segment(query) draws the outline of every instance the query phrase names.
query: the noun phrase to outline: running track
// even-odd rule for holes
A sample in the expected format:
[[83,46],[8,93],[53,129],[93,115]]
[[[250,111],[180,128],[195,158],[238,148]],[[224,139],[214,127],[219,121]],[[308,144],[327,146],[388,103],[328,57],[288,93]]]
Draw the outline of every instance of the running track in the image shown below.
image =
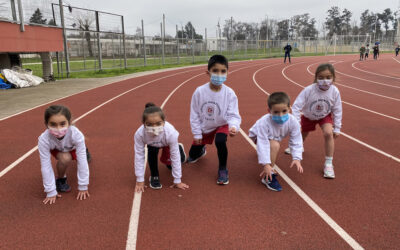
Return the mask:
[[[307,137],[303,162],[304,174],[288,168],[291,158],[280,153],[277,164],[288,182],[279,177],[284,190],[279,193],[269,191],[259,181],[260,168],[254,148],[242,134],[228,139],[230,182],[229,186],[216,186],[218,161],[215,146],[208,147],[207,157],[192,165],[183,165],[183,181],[191,186],[185,191],[167,188],[173,180],[169,171],[160,163],[160,175],[164,188],[158,191],[148,189],[141,195],[137,195],[133,207],[135,179],[133,168],[133,136],[140,123],[140,118],[145,102],[152,101],[163,106],[168,120],[177,128],[187,151],[192,140],[189,121],[189,108],[191,96],[196,87],[206,82],[205,66],[183,69],[139,77],[104,86],[63,99],[57,102],[70,107],[77,125],[87,137],[87,144],[92,154],[90,191],[91,197],[86,201],[75,201],[76,191],[66,194],[53,205],[42,205],[44,196],[40,170],[39,156],[35,149],[37,138],[44,130],[43,119],[45,105],[1,121],[0,152],[0,249],[42,249],[46,248],[91,249],[122,249],[126,248],[149,249],[264,249],[269,248],[284,249],[348,249],[355,248],[378,249],[396,249],[400,243],[400,188],[398,184],[400,177],[400,63],[384,53],[378,61],[359,62],[356,55],[350,56],[295,58],[292,64],[283,64],[281,59],[262,60],[231,63],[228,83],[238,95],[240,112],[242,116],[242,130],[246,133],[253,123],[266,112],[266,95],[275,91],[285,91],[294,99],[303,88],[312,82],[315,69],[319,63],[331,61],[338,71],[337,85],[341,92],[344,110],[342,135],[337,140],[334,161],[337,179],[327,180],[322,178],[323,140],[319,130]],[[76,190],[76,167],[68,169],[69,181]],[[281,152],[287,145],[286,139],[281,146]]]

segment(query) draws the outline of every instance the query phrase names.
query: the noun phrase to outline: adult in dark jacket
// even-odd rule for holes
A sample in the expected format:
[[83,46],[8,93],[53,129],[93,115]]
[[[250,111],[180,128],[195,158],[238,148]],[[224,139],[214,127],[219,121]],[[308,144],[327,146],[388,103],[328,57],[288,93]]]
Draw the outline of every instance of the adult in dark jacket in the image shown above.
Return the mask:
[[288,56],[289,60],[289,63],[291,63],[291,58],[290,54],[292,49],[291,45],[288,43],[284,48],[285,53],[284,62],[285,63],[286,63],[286,59]]

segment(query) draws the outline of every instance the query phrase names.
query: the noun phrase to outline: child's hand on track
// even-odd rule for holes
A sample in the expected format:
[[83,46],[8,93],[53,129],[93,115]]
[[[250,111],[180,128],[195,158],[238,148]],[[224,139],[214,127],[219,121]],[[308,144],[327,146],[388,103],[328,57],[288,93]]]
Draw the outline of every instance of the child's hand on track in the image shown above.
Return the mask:
[[339,133],[335,133],[334,131],[333,135],[334,139],[337,139],[340,135],[340,131]]
[[144,182],[137,182],[135,188],[135,192],[141,193],[139,192],[144,192],[146,187],[144,184]]
[[202,141],[202,139],[198,139],[194,138],[194,143],[197,145],[201,145]]
[[79,191],[77,196],[77,200],[87,200],[85,199],[90,197],[89,191],[88,193],[88,190],[85,190],[83,191]]
[[186,184],[181,182],[181,183],[174,184],[169,187],[171,188],[175,188],[173,187],[184,190],[189,188],[189,185]]
[[229,132],[230,136],[235,136],[237,133],[237,131],[235,127],[231,127],[230,129],[229,127]]
[[272,168],[270,164],[268,164],[264,166],[263,170],[260,174],[260,176],[263,180],[266,177],[270,179],[271,181],[272,179]]
[[303,169],[299,160],[293,160],[290,166],[291,169],[294,165],[295,166],[297,167],[297,171],[301,173],[303,173]]
[[48,197],[45,198],[43,202],[45,204],[49,203],[50,205],[55,203],[57,198],[61,198],[61,195],[57,194],[56,196]]

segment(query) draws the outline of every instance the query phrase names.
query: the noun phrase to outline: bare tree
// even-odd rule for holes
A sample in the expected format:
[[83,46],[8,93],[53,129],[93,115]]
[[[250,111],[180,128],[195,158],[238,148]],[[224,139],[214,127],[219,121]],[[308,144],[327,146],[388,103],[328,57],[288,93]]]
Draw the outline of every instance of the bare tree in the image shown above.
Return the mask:
[[90,31],[96,30],[95,29],[95,18],[93,14],[93,13],[86,11],[88,12],[74,12],[73,16],[75,21],[72,25],[75,28],[84,32],[84,34],[87,44],[90,58],[91,57],[93,56],[93,51],[91,41],[91,35]]

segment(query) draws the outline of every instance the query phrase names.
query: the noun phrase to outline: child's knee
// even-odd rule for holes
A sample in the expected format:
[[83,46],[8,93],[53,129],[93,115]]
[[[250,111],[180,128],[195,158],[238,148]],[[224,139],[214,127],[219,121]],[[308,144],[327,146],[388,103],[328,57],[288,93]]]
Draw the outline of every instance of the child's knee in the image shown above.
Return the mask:
[[323,135],[325,139],[329,139],[333,138],[333,130],[328,128],[327,128],[323,130]]
[[68,152],[60,152],[59,154],[58,152],[57,158],[60,163],[66,165],[70,162],[72,161],[72,157],[70,153]]
[[215,143],[217,146],[220,145],[225,145],[227,140],[227,135],[222,133],[217,133],[215,139]]
[[280,143],[279,142],[274,140],[270,140],[270,146],[271,150],[278,151],[280,147]]

